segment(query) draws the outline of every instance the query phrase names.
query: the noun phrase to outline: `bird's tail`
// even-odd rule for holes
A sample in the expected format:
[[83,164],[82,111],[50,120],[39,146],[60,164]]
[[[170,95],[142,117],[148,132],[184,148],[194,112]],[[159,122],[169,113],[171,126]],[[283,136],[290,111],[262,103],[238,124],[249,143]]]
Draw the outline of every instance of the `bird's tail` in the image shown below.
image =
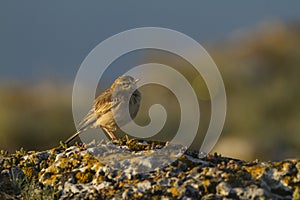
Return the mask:
[[65,144],[67,144],[74,140],[80,133],[92,127],[94,123],[95,123],[97,119],[95,114],[94,109],[91,109],[81,122],[79,123],[78,127],[78,131],[75,133],[69,138],[65,141]]
[[82,131],[83,130],[80,130],[75,133],[65,141],[65,144],[68,144],[76,138]]

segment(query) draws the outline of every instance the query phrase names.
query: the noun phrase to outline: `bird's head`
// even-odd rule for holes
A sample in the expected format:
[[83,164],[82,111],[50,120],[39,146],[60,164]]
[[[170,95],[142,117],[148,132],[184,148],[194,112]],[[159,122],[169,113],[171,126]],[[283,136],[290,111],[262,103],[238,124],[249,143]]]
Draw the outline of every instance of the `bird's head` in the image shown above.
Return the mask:
[[135,84],[140,80],[138,79],[134,79],[133,77],[125,75],[121,76],[115,80],[112,86],[113,86],[114,90],[121,91],[129,91],[127,92],[133,91],[137,89],[137,85]]

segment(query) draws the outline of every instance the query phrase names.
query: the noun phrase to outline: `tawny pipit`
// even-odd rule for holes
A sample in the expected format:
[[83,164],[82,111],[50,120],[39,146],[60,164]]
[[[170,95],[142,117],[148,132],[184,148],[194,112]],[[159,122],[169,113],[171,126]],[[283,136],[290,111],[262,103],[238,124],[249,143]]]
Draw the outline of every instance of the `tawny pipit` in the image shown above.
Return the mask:
[[[97,128],[101,127],[108,135],[112,140],[116,139],[116,138],[113,132],[118,129],[118,126],[122,126],[128,123],[131,119],[127,118],[124,112],[128,112],[128,110],[124,110],[126,101],[129,105],[129,113],[132,119],[135,117],[139,109],[141,99],[141,95],[137,88],[136,83],[139,79],[135,79],[130,76],[123,75],[116,79],[112,85],[95,99],[93,107],[83,119],[80,123],[78,127],[78,131],[65,141],[65,145],[69,143],[81,133],[86,130],[92,128]],[[116,123],[115,118],[119,118],[117,120],[118,124]]]

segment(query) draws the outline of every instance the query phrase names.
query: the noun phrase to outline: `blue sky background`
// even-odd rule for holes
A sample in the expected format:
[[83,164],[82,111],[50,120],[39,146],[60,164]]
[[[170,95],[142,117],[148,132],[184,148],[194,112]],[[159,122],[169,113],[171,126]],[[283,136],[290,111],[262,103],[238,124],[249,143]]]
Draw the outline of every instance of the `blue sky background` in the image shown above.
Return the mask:
[[184,33],[195,39],[205,47],[212,43],[225,40],[233,33],[241,29],[254,27],[261,22],[269,20],[276,20],[291,21],[300,19],[300,1],[279,1],[275,0],[265,1],[234,1],[230,0],[225,2],[215,1],[198,2],[194,1],[185,2],[181,1],[125,1],[112,1],[108,2],[71,0],[61,1],[40,1],[36,0],[26,1],[7,1],[0,1],[0,79],[16,79],[20,80],[35,79],[42,77],[52,77],[58,79],[73,80],[81,63],[88,53],[100,42],[113,35],[125,30],[138,27],[153,26],[170,28]]

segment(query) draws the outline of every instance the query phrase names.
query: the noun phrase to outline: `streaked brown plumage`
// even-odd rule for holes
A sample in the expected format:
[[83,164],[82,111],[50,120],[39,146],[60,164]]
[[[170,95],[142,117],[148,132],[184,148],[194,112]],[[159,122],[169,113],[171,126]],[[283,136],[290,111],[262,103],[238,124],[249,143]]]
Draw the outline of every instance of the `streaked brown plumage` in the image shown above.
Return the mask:
[[[106,90],[95,99],[93,107],[83,119],[80,123],[78,127],[78,131],[65,141],[65,145],[69,143],[76,138],[79,134],[88,129],[93,128],[97,128],[101,127],[108,135],[112,140],[116,139],[113,131],[117,130],[118,126],[116,123],[115,118],[116,118],[120,126],[127,124],[131,119],[124,117],[125,107],[125,103],[129,101],[129,113],[132,119],[135,117],[139,109],[141,99],[141,95],[137,88],[136,83],[139,79],[135,79],[130,76],[121,76],[115,80],[111,87]],[[130,96],[131,92],[133,94]]]

